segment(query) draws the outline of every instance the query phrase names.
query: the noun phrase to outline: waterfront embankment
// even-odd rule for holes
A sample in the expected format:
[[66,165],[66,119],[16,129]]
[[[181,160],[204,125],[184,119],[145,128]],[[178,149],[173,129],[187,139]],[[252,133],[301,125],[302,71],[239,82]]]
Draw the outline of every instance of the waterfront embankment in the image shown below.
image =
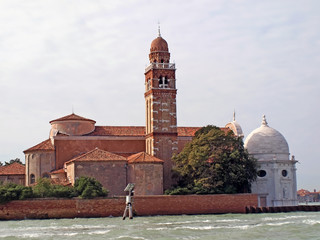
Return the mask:
[[[13,201],[0,205],[0,220],[35,219],[66,218],[97,217],[122,216],[125,208],[125,197],[113,197],[115,198],[85,199],[76,198],[72,199],[33,199],[29,200]],[[195,214],[246,213],[246,206],[258,206],[258,197],[254,194],[220,194],[218,195],[194,195],[172,196],[164,195],[142,196],[135,196],[133,199],[133,211],[136,216],[174,215]]]

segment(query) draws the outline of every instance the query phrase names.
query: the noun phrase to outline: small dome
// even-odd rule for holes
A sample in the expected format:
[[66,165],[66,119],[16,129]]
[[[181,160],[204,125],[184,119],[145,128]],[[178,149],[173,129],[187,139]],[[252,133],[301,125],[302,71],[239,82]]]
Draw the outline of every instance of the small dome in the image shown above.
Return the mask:
[[226,127],[233,131],[234,134],[239,137],[243,137],[244,135],[242,129],[240,125],[235,119],[235,111],[233,114],[233,121],[228,123],[227,123],[225,127]]
[[72,114],[65,116],[61,118],[50,121],[51,127],[50,134],[50,138],[57,135],[59,133],[72,136],[79,136],[83,135],[88,134],[94,131],[96,122],[93,120],[82,117],[72,113]]
[[250,133],[246,139],[244,145],[250,154],[253,154],[259,160],[270,160],[270,158],[276,160],[289,160],[289,149],[288,144],[286,140],[282,134],[273,128],[269,127],[266,121],[265,116],[263,116],[263,120],[261,126]]
[[166,41],[167,40],[165,40],[160,36],[157,37],[157,38],[152,41],[150,51],[151,52],[164,51],[166,52],[170,51],[168,49],[168,45]]

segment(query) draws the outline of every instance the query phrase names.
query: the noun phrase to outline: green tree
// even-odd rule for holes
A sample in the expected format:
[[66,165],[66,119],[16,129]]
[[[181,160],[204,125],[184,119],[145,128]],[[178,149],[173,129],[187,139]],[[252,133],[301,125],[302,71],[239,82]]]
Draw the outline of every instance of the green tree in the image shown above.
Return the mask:
[[91,198],[98,197],[107,196],[108,192],[105,188],[103,188],[102,184],[94,178],[90,177],[85,177],[83,176],[76,180],[74,187],[78,194],[81,198]]
[[241,137],[235,137],[231,131],[226,133],[217,127],[209,125],[197,131],[193,140],[186,145],[182,152],[177,155],[173,156],[174,167],[173,172],[177,182],[177,186],[165,193],[170,194],[205,194],[228,193],[241,193],[250,191],[251,182],[255,180],[257,175],[257,163],[255,159],[250,156],[244,148],[243,142]]
[[23,164],[19,158],[15,158],[17,159],[11,159],[9,162],[5,161],[5,166],[12,164],[16,162],[20,164],[24,165],[24,162]]

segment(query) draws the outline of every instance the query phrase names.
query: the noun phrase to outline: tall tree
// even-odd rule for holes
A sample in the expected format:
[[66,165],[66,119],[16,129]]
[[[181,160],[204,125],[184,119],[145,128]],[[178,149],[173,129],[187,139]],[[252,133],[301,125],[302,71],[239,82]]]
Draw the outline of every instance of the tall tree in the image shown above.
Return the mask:
[[183,151],[173,157],[174,166],[173,171],[177,182],[177,186],[166,193],[171,194],[204,194],[227,193],[235,193],[250,192],[251,182],[257,177],[257,163],[255,159],[250,156],[244,148],[242,137],[235,137],[231,131],[226,133],[217,127],[209,125],[197,131],[193,140],[186,145]]

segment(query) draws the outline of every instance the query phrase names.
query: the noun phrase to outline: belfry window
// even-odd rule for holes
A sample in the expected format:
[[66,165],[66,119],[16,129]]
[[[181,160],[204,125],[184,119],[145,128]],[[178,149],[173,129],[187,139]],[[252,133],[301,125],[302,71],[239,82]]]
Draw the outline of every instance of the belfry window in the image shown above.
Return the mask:
[[169,86],[168,85],[168,81],[167,76],[165,77],[160,76],[159,81],[159,88],[168,88]]

